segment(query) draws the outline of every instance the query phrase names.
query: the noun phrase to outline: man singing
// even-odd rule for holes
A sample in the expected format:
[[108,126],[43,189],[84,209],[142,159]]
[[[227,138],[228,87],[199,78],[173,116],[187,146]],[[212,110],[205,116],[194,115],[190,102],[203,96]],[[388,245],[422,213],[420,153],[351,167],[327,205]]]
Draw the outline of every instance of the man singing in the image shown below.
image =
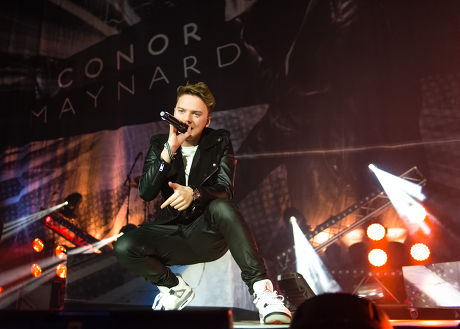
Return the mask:
[[181,276],[173,274],[168,265],[186,265],[213,261],[221,257],[229,250],[240,268],[242,279],[247,285],[259,312],[260,322],[268,324],[280,323],[291,323],[291,312],[284,306],[283,297],[274,292],[272,283],[268,278],[264,262],[258,252],[256,244],[251,232],[236,204],[232,201],[235,164],[234,154],[228,131],[208,128],[216,100],[204,82],[178,87],[174,117],[188,125],[187,132],[181,133],[171,124],[169,135],[163,134],[153,136],[150,141],[150,147],[144,163],[143,172],[139,182],[139,193],[142,199],[150,202],[161,192],[164,199],[159,216],[154,223],[144,224],[120,237],[115,245],[115,253],[122,265],[158,286],[160,292],[155,298],[152,308],[156,310],[181,310],[194,298],[194,292]]

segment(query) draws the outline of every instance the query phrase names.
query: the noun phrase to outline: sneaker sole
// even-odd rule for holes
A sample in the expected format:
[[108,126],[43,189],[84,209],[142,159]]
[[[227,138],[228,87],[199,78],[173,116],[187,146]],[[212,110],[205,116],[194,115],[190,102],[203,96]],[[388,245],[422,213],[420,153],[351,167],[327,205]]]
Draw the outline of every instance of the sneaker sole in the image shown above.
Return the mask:
[[190,294],[186,299],[178,308],[178,310],[182,310],[184,308],[192,301],[195,296],[195,294],[193,290],[191,290]]
[[291,317],[284,313],[270,313],[272,314],[268,314],[264,319],[260,319],[260,323],[263,324],[290,324],[291,322]]

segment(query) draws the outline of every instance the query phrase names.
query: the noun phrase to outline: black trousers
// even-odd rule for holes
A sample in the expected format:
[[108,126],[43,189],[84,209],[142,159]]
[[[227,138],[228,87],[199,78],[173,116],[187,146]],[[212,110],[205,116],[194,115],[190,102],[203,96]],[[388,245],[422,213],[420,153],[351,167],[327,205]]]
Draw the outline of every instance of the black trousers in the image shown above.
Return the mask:
[[216,199],[210,203],[204,213],[191,223],[187,225],[161,225],[153,223],[141,225],[137,228],[126,233],[114,244],[115,254],[122,265],[156,285],[170,287],[177,285],[177,279],[168,266],[173,265],[187,265],[213,261],[224,255],[229,248],[231,253],[242,272],[241,277],[248,287],[250,294],[253,294],[252,286],[254,282],[267,278],[265,264],[258,252],[255,240],[246,222],[234,202],[224,199]]

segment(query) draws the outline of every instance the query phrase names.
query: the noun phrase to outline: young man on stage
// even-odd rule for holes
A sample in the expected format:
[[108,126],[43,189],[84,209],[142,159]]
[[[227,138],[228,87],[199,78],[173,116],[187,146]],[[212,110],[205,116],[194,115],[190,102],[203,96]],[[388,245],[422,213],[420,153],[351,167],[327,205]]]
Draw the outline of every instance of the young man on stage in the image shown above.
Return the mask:
[[188,125],[188,130],[182,134],[171,124],[169,134],[156,135],[151,138],[150,146],[139,183],[139,194],[145,201],[151,201],[161,192],[164,199],[159,216],[154,223],[144,224],[120,237],[115,245],[115,253],[122,265],[158,286],[160,292],[156,297],[152,307],[155,310],[181,310],[194,298],[194,292],[181,276],[173,274],[168,265],[186,265],[213,261],[221,257],[229,250],[240,268],[242,279],[247,285],[259,312],[261,323],[290,323],[292,313],[284,306],[283,297],[274,292],[272,282],[268,279],[264,262],[258,252],[256,244],[248,226],[236,205],[232,200],[235,163],[233,150],[228,131],[208,128],[215,103],[215,99],[205,83],[188,84],[177,89],[177,103],[174,110],[174,117]]

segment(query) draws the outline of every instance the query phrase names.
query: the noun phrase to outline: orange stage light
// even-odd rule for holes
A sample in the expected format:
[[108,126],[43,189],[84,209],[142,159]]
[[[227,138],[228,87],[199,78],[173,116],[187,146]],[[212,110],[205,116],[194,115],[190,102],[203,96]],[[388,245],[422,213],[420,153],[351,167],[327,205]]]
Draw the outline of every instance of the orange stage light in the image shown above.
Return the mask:
[[410,253],[413,259],[417,260],[418,261],[423,261],[427,259],[430,255],[430,250],[428,246],[422,243],[415,243],[410,249]]
[[56,272],[59,278],[65,279],[67,274],[67,269],[66,265],[62,264],[59,264],[56,268]]
[[42,271],[41,267],[37,264],[32,264],[31,268],[31,272],[34,277],[39,277],[41,275]]
[[44,247],[44,243],[38,238],[35,238],[33,241],[32,246],[33,250],[37,252],[41,252],[42,251]]
[[388,258],[387,253],[381,249],[373,249],[369,252],[368,257],[368,259],[371,265],[378,267],[382,266],[387,263]]
[[384,238],[386,233],[386,230],[384,226],[378,223],[374,223],[370,225],[369,225],[366,231],[367,235],[371,240],[378,241]]
[[59,259],[64,259],[66,256],[67,251],[66,248],[61,245],[58,245],[55,249],[55,253],[56,257],[61,258]]

